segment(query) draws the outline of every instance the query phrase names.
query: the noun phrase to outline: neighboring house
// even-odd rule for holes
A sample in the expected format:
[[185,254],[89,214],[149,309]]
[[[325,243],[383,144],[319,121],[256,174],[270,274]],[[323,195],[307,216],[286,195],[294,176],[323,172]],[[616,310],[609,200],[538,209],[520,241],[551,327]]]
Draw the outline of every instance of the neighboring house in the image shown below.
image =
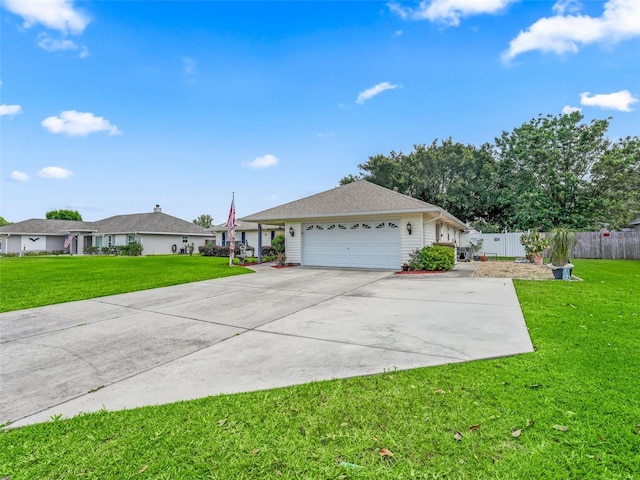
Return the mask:
[[[143,246],[143,255],[182,253],[187,253],[189,244],[194,243],[195,250],[207,243],[213,243],[215,237],[212,232],[190,222],[163,213],[157,204],[152,213],[120,215],[93,222],[87,222],[64,220],[32,219],[0,227],[0,254],[11,253],[47,251],[64,251],[76,254],[82,254],[85,248],[94,247],[98,248],[127,245],[136,242]],[[69,247],[64,246],[68,234],[72,237]]]
[[640,231],[640,217],[622,226],[622,230],[625,231]]
[[[239,243],[257,248],[258,244],[258,223],[237,220],[236,222],[235,237],[234,241]],[[284,234],[284,228],[280,225],[262,225],[261,231],[262,235],[262,246],[270,246],[273,239],[280,234]],[[227,223],[216,225],[211,228],[216,235],[217,243],[221,246],[227,246],[230,240],[228,232]]]
[[468,228],[466,224],[442,208],[362,180],[344,185],[327,191],[244,217],[239,220],[259,223],[284,225],[286,244],[286,262],[308,266],[353,267],[362,268],[398,269],[409,259],[409,254],[416,249],[439,242],[460,245],[462,233]]

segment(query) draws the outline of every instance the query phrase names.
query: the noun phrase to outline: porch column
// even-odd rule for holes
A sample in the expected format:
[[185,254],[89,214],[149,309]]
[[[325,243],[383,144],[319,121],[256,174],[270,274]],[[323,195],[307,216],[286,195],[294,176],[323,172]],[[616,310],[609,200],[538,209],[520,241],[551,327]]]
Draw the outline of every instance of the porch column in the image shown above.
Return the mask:
[[258,246],[257,244],[258,252],[258,264],[262,264],[262,228],[261,224],[258,224]]

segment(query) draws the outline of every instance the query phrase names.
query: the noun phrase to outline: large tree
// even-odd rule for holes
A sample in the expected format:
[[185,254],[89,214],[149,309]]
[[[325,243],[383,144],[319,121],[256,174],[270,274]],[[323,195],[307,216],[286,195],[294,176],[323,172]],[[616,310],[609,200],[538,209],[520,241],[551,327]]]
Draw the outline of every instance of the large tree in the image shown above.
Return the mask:
[[213,217],[210,215],[206,214],[202,214],[192,221],[195,224],[205,228],[210,228],[213,224]]
[[640,216],[640,137],[627,137],[614,143],[611,147],[593,168],[591,177],[592,187],[591,195],[599,201],[600,207],[606,215],[604,222],[615,228]]
[[388,155],[376,154],[359,166],[360,172],[356,175],[350,174],[341,180],[342,184],[362,179],[372,182],[442,207],[461,219],[492,231],[538,229],[548,231],[555,227],[565,227],[577,230],[598,230],[604,226],[617,227],[637,217],[640,212],[640,137],[630,137],[613,142],[607,138],[609,119],[584,122],[580,111],[569,114],[539,116],[496,138],[493,145],[485,144],[479,147],[453,142],[450,138],[439,143],[435,139],[430,145],[416,145],[410,154],[392,152]]
[[11,224],[13,222],[9,222],[2,217],[0,215],[0,226],[3,226]]
[[82,217],[78,211],[65,209],[60,209],[58,210],[54,210],[47,212],[45,216],[47,219],[68,220],[73,220],[82,221]]
[[506,228],[524,230],[533,228],[548,231],[555,227],[564,227],[580,230],[600,228],[608,217],[605,198],[594,196],[592,172],[613,149],[606,135],[610,120],[593,120],[588,123],[582,123],[583,117],[579,111],[568,114],[540,116],[525,123],[509,132],[504,132],[495,141],[495,154],[497,166],[494,184],[498,202],[499,214],[495,220]]
[[436,140],[427,145],[415,145],[413,151],[408,154],[392,152],[388,155],[377,155],[370,157],[367,162],[359,165],[360,175],[348,175],[341,180],[342,185],[362,178],[388,188],[397,188],[399,192],[439,206],[447,210],[462,220],[489,219],[494,208],[489,186],[494,171],[494,162],[489,144],[480,147],[458,143],[449,138],[440,142]]

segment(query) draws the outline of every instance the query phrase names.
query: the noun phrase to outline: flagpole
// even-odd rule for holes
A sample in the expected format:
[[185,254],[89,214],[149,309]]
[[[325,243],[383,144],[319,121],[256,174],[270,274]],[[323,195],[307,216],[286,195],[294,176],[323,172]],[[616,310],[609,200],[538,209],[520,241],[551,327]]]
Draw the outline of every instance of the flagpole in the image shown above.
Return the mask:
[[227,224],[230,239],[229,254],[229,265],[233,266],[234,255],[235,251],[235,228],[236,224],[235,207],[235,192],[232,192],[232,201]]

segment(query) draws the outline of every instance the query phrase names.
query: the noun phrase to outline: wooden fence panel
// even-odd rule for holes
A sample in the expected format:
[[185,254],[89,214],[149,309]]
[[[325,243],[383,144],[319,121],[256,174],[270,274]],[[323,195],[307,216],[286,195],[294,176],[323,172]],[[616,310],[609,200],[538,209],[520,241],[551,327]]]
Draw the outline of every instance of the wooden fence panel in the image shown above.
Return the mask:
[[602,232],[584,232],[576,233],[577,241],[572,251],[572,258],[626,259],[640,260],[640,232],[633,231],[631,232],[609,232],[608,237]]

